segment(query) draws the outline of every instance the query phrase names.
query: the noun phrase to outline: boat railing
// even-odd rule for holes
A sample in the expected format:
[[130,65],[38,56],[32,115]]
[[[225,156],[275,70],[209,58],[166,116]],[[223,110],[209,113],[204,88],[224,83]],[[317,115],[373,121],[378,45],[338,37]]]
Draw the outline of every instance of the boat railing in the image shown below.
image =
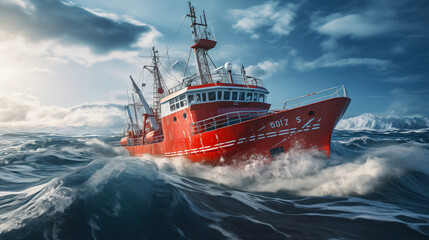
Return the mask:
[[128,146],[136,146],[140,145],[149,144],[160,142],[162,142],[164,139],[164,135],[160,135],[160,136],[155,137],[148,140],[143,141],[142,137],[136,138],[128,138],[127,140]]
[[285,110],[294,108],[306,105],[320,101],[339,97],[348,97],[348,94],[345,86],[343,85],[327,89],[296,98],[288,100],[283,103],[283,109],[281,110]]
[[170,94],[178,91],[182,89],[187,87],[192,86],[200,85],[197,80],[198,80],[199,76],[196,74],[194,74],[190,76],[183,79],[182,83],[177,84],[177,85],[169,89],[169,92]]
[[[220,72],[214,72],[216,73],[212,73],[212,78],[213,82],[218,83],[232,83],[242,85],[251,86],[255,86],[264,87],[263,82],[262,80],[251,76],[249,76],[242,74],[232,74],[230,75],[226,73]],[[232,80],[231,82],[231,78],[232,76]]]
[[246,121],[273,113],[267,110],[261,111],[244,111],[232,112],[205,119],[191,124],[191,131],[193,135],[202,133],[210,131],[228,126]]
[[[220,72],[211,72],[211,76],[213,83],[225,83],[229,84],[233,82],[231,82],[231,76],[234,84],[248,86],[253,86],[264,87],[262,80],[254,77],[249,76],[242,74],[232,74],[230,75],[226,73]],[[201,79],[198,74],[194,74],[190,76],[183,79],[182,83],[179,84],[169,89],[170,94],[178,91],[187,87],[192,86],[201,85]]]

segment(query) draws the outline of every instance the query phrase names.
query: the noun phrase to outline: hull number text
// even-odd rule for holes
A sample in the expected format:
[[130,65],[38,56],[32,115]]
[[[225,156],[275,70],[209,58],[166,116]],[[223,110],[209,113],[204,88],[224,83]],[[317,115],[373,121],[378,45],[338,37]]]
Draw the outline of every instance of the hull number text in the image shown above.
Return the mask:
[[[270,127],[272,128],[276,128],[281,127],[288,126],[288,119],[279,119],[281,120],[277,120],[269,123]],[[296,117],[296,123],[301,123],[302,120],[300,116]]]
[[272,122],[270,122],[271,129],[272,128],[280,127],[287,126],[288,126],[288,119],[281,119],[283,120],[279,120]]

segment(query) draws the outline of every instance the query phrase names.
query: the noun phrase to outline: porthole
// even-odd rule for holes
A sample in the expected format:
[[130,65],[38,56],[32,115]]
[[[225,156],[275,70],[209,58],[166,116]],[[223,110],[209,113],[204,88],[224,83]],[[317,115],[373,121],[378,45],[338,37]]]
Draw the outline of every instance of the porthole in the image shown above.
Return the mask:
[[187,117],[186,113],[183,113],[183,118],[186,119]]
[[314,116],[314,111],[312,110],[308,112],[308,115],[312,116],[313,114]]
[[174,116],[173,121],[176,122],[177,120],[176,116],[175,118]]

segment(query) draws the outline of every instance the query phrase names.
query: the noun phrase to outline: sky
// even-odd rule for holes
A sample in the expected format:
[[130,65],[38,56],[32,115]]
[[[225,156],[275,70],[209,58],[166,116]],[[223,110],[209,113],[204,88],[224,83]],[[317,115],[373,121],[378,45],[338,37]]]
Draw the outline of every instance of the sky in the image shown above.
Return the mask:
[[[271,1],[237,0],[198,1],[194,0],[197,14],[205,10],[210,31],[213,27],[218,45],[208,53],[219,67],[228,61],[237,69],[243,64],[248,74],[262,79],[267,89],[271,92],[268,98],[273,107],[280,107],[285,100],[339,85],[346,85],[352,101],[345,117],[351,117],[366,113],[402,116],[418,115],[429,116],[429,2],[425,0],[323,1]],[[168,86],[173,87],[182,74],[180,70],[187,58],[191,42],[190,19],[185,17],[189,10],[187,1],[167,0],[150,1],[146,0],[0,0],[0,121],[15,121],[23,118],[37,121],[41,116],[54,115],[60,119],[80,106],[89,111],[96,111],[91,106],[105,107],[111,104],[123,104],[126,100],[127,91],[131,86],[127,75],[132,75],[140,81],[147,81],[149,72],[142,72],[142,66],[150,63],[150,48],[155,45],[162,57],[169,55],[171,59],[162,58],[164,69],[177,59],[181,63],[171,74],[163,73]],[[145,94],[150,96],[151,88],[146,86]],[[77,123],[81,117],[68,117]],[[190,73],[195,69],[192,61]]]

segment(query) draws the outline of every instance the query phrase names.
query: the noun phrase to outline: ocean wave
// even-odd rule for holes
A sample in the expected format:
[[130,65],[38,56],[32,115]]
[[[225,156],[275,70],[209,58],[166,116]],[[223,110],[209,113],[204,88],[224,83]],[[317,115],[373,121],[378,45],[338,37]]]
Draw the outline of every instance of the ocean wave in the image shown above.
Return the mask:
[[429,119],[424,116],[412,116],[402,117],[390,115],[377,115],[366,113],[355,117],[341,120],[336,127],[336,129],[341,130],[379,130],[383,131],[388,130],[403,130],[420,129],[429,128]]
[[[151,156],[130,157],[127,152],[111,148],[108,143],[114,139],[103,137],[62,137],[47,135],[33,139],[24,134],[7,135],[12,139],[20,136],[26,139],[23,144],[3,146],[3,149],[16,147],[9,154],[24,154],[21,161],[2,166],[2,170],[21,174],[12,177],[24,177],[36,174],[44,179],[33,179],[31,183],[15,180],[0,188],[0,238],[9,239],[89,239],[137,239],[143,237],[149,239],[197,239],[205,235],[207,239],[238,238],[274,239],[285,238],[316,238],[331,239],[337,236],[349,236],[356,234],[364,239],[375,238],[370,234],[362,233],[360,229],[371,226],[372,231],[377,231],[381,239],[393,236],[386,229],[398,229],[397,238],[425,239],[429,233],[425,227],[429,222],[427,202],[429,167],[426,163],[429,148],[417,142],[391,142],[373,147],[371,140],[397,139],[398,133],[378,134],[343,131],[350,141],[336,141],[337,145],[350,152],[350,144],[359,143],[363,150],[358,154],[343,155],[334,149],[331,159],[324,158],[317,152],[294,149],[269,164],[265,158],[256,156],[241,164],[214,167],[179,158],[163,158]],[[309,222],[318,222],[319,228],[328,230],[308,229]],[[63,158],[83,163],[77,166],[72,162],[60,162]],[[340,223],[348,229],[346,233],[335,227]],[[59,159],[49,160],[51,155]]]
[[[20,191],[10,191],[0,192],[0,196],[8,199],[8,204],[0,206],[0,236],[9,239],[33,239],[43,235],[48,239],[61,239],[65,238],[80,239],[85,239],[91,236],[95,239],[137,239],[142,237],[150,239],[186,239],[209,234],[208,239],[218,239],[224,236],[235,236],[218,224],[225,215],[213,213],[192,196],[187,194],[202,187],[208,187],[203,183],[199,183],[176,176],[163,174],[153,162],[140,160],[128,157],[116,157],[96,160],[82,168],[74,171],[65,176],[52,179],[47,183]],[[206,194],[202,190],[199,194]],[[131,231],[124,231],[125,227]]]
[[[191,163],[185,159],[179,158],[171,159],[148,156],[143,157],[155,162],[162,170],[174,172],[181,175],[205,179],[234,188],[254,192],[271,192],[286,191],[295,195],[306,196],[333,196],[364,195],[373,191],[387,179],[393,177],[400,177],[406,170],[421,171],[429,175],[429,167],[424,167],[426,160],[425,156],[429,155],[429,150],[412,144],[405,144],[396,146],[382,147],[373,150],[367,150],[364,154],[352,159],[346,159],[337,155],[333,155],[330,160],[325,159],[316,152],[301,152],[292,150],[267,165],[267,159],[255,157],[237,166],[218,166],[214,167],[196,163]],[[409,161],[403,162],[406,157]]]
[[[6,206],[1,206],[10,208],[15,204],[19,205],[15,209],[2,214],[0,214],[0,233],[8,232],[14,229],[20,228],[26,225],[29,221],[42,220],[41,217],[44,217],[43,221],[47,221],[46,217],[51,217],[58,213],[62,213],[73,203],[77,200],[93,195],[102,190],[109,180],[116,177],[122,173],[126,167],[125,162],[116,158],[105,161],[93,161],[82,169],[77,170],[69,175],[62,178],[54,178],[48,182],[22,191],[14,192],[0,192],[1,197],[7,196],[12,197],[16,200],[11,202]],[[21,206],[16,199],[24,200],[26,203]]]

